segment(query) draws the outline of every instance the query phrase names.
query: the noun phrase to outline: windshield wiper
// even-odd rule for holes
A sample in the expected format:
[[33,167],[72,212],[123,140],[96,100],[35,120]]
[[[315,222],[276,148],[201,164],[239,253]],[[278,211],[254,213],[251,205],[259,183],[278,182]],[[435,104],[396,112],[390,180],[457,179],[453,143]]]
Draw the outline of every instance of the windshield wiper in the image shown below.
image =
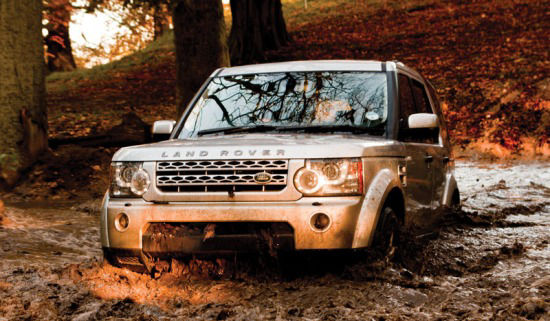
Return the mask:
[[294,126],[278,127],[277,130],[282,131],[293,131],[316,132],[322,132],[320,133],[329,132],[342,132],[363,133],[380,134],[380,135],[384,133],[384,126],[368,127],[363,127],[351,125],[314,125],[312,126]]
[[244,126],[229,127],[215,128],[198,131],[196,135],[200,136],[219,133],[227,134],[240,133],[267,132],[268,131],[292,131],[315,132],[319,133],[336,132],[367,133],[375,135],[382,135],[384,132],[384,124],[374,127],[363,127],[351,125],[324,125],[302,126],[280,126],[266,125]]
[[254,132],[262,132],[274,130],[278,130],[279,128],[278,126],[266,125],[256,125],[254,126],[245,126],[227,127],[207,129],[198,131],[197,134],[199,136],[218,133],[229,134],[237,133]]

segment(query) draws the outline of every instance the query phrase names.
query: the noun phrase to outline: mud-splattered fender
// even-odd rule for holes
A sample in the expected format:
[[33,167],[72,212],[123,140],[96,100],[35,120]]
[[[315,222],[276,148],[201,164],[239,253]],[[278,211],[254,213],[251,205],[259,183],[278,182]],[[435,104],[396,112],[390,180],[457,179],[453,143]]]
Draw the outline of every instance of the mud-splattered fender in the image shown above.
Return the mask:
[[352,246],[354,248],[359,248],[366,247],[371,244],[378,220],[384,201],[391,190],[395,187],[402,188],[399,180],[390,169],[382,169],[375,177],[372,181],[367,191],[357,221]]
[[109,241],[107,224],[108,224],[107,216],[108,214],[107,207],[109,200],[109,195],[108,191],[107,191],[104,196],[100,212],[100,239],[102,247],[109,247]]
[[453,193],[456,190],[458,190],[457,182],[456,181],[453,174],[449,172],[446,176],[445,188],[443,193],[443,197],[441,201],[442,202],[441,204],[443,205],[450,206],[452,201]]

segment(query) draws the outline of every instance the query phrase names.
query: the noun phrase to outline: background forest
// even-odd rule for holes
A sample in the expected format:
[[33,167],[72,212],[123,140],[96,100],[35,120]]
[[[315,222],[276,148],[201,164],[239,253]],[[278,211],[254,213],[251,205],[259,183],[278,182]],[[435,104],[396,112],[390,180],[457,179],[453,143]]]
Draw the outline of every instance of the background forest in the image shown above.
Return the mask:
[[[254,56],[240,57],[234,37],[230,39],[231,64],[236,65],[256,62],[308,59],[358,59],[399,60],[417,69],[433,82],[446,106],[445,113],[450,126],[454,143],[463,147],[473,144],[479,151],[488,151],[500,156],[514,154],[532,156],[547,152],[549,125],[548,106],[548,41],[544,35],[549,27],[544,1],[399,1],[283,1],[283,12],[290,35],[279,44],[262,46],[259,39],[248,53],[259,52]],[[54,74],[48,77],[48,87],[55,105],[73,103],[69,94],[79,92],[74,86],[93,85],[97,90],[88,92],[98,98],[103,96],[101,88],[109,86],[109,81],[136,92],[131,95],[118,95],[128,105],[156,104],[169,103],[176,93],[166,89],[175,87],[175,65],[172,32],[158,39],[144,49],[119,61],[89,70],[66,74]],[[172,117],[170,108],[145,108],[157,116]],[[231,30],[231,10],[225,9],[226,30]],[[85,104],[98,104],[87,97],[81,97]],[[291,39],[287,46],[281,46]],[[96,128],[88,125],[82,128]]]
[[[37,94],[38,99],[45,107],[41,113],[27,111],[39,132],[47,132],[49,155],[38,159],[48,167],[54,166],[47,157],[75,155],[64,150],[74,148],[92,148],[78,155],[95,154],[97,150],[147,141],[148,136],[140,131],[159,119],[175,119],[207,76],[217,67],[262,62],[308,59],[354,59],[399,60],[420,71],[434,84],[442,101],[456,156],[520,158],[548,158],[550,123],[548,41],[546,35],[550,29],[546,1],[487,0],[475,1],[444,1],[330,0],[322,1],[278,0],[262,1],[232,0],[229,4],[216,0],[196,2],[153,0],[92,0],[86,1],[44,0],[42,12],[42,31],[46,69],[45,95]],[[71,26],[83,28],[76,19],[86,20],[86,15],[100,14],[114,18],[107,27],[113,39],[93,43],[80,40],[75,54],[69,35]],[[107,169],[108,158],[92,157],[94,161],[83,159],[75,160],[79,167]],[[3,171],[4,180],[12,186],[19,177],[7,169]],[[18,149],[27,134],[18,129],[19,139],[7,134],[6,139],[19,142]],[[44,137],[39,144],[35,138],[29,150],[45,150]],[[4,152],[0,158],[9,168],[10,152]],[[83,67],[99,61],[111,61],[91,68]],[[87,25],[88,29],[105,30],[106,26]],[[115,129],[116,135],[111,130],[124,119],[128,123]],[[22,116],[15,111],[11,120]]]

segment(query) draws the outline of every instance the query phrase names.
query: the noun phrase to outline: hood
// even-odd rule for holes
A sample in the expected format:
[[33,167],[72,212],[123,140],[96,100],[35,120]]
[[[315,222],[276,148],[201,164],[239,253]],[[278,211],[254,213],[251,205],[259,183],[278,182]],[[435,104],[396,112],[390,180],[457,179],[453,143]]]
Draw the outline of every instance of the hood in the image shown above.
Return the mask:
[[317,158],[363,157],[372,156],[402,156],[404,147],[400,143],[380,137],[362,135],[306,134],[242,134],[240,135],[210,136],[194,139],[175,139],[151,144],[126,147],[119,150],[113,157],[113,161],[148,161],[171,160],[192,160],[196,159],[205,160],[232,159],[294,159]]

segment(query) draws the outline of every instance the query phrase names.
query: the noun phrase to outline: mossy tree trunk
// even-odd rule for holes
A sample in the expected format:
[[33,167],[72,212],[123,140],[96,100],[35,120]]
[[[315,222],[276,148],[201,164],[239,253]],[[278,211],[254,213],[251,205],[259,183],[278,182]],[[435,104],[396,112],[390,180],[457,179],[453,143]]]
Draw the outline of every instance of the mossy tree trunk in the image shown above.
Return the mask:
[[0,155],[0,183],[12,185],[16,182],[20,172],[32,164],[47,147],[47,118],[44,97],[44,57],[42,31],[42,0],[0,0]]
[[176,53],[177,85],[176,83],[177,112],[178,118],[182,114],[185,108],[202,84],[215,69],[229,64],[229,56],[226,43],[226,29],[221,0],[175,0],[173,15],[174,34]]

